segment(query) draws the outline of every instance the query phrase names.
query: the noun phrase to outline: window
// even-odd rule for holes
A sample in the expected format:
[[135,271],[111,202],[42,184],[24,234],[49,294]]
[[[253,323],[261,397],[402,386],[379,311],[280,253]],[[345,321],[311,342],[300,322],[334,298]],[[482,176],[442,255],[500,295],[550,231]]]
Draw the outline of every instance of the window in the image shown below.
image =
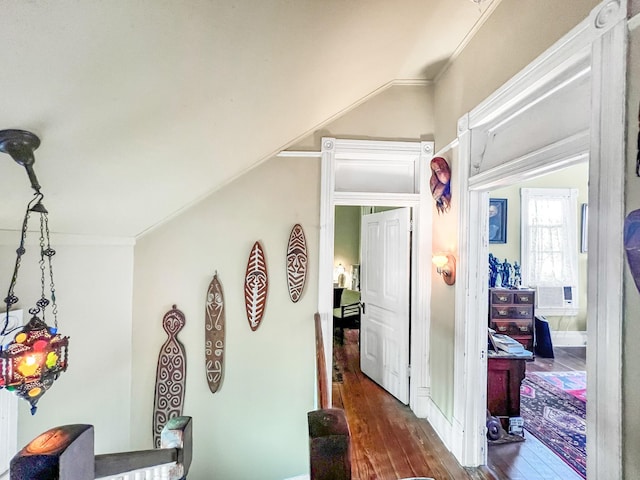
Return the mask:
[[523,285],[536,288],[536,312],[545,315],[578,315],[578,306],[577,290],[578,284],[578,266],[577,189],[557,189],[523,188],[521,192],[521,253]]

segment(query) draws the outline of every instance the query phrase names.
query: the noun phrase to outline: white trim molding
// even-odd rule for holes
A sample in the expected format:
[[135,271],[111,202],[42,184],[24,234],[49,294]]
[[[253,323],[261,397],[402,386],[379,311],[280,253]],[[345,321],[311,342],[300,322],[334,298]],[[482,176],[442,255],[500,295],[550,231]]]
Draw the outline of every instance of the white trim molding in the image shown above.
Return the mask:
[[576,346],[587,346],[588,336],[587,331],[551,331],[551,337],[552,345],[555,347],[560,347],[567,346],[571,347]]
[[452,424],[434,402],[429,398],[428,405],[428,413],[426,417],[432,427],[447,448],[452,451],[453,449],[452,442],[454,437],[453,434],[454,428]]
[[[536,177],[585,160],[589,162],[589,200],[590,218],[588,236],[587,374],[589,379],[587,410],[587,478],[622,478],[621,441],[621,404],[623,253],[622,230],[624,215],[625,130],[626,0],[605,0],[589,16],[541,56],[459,121],[460,168],[468,172],[468,179],[461,182],[460,258],[456,294],[454,415],[453,452],[463,465],[476,466],[486,462],[485,413],[486,393],[486,376],[487,260],[488,252],[487,223],[489,190]],[[504,149],[488,148],[500,141],[513,148],[506,154]],[[533,136],[527,127],[534,120],[540,128]]]
[[[418,417],[426,417],[429,409],[429,368],[428,361],[431,278],[429,269],[418,267],[430,263],[431,253],[431,207],[427,173],[434,149],[434,142],[397,142],[350,140],[323,138],[321,142],[322,148],[321,185],[318,308],[322,322],[327,365],[332,365],[332,294],[334,242],[334,209],[336,205],[412,207],[413,221],[411,288],[411,326],[410,353],[411,375],[409,393],[409,405]],[[398,183],[410,191],[388,192],[380,174],[380,165],[395,171],[398,176],[405,175],[405,179]],[[346,189],[357,170],[357,181],[365,178],[364,184],[372,190],[350,191]],[[336,192],[336,179],[346,188]],[[347,166],[337,170],[336,165]],[[328,374],[331,383],[329,367]]]

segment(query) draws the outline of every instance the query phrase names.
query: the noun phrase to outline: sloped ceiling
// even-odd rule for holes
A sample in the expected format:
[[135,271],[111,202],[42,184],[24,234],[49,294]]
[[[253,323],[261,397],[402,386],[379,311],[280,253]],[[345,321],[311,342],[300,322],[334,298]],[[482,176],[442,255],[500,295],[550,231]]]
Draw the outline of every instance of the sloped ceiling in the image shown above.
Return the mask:
[[[59,233],[135,237],[183,210],[378,89],[397,79],[433,79],[479,20],[490,1],[480,6],[468,0],[63,0],[5,0],[0,17],[0,129],[15,128],[32,131],[43,141],[36,153],[35,170],[42,185],[53,229]],[[4,154],[0,154],[0,229],[17,229],[31,192],[25,171]]]

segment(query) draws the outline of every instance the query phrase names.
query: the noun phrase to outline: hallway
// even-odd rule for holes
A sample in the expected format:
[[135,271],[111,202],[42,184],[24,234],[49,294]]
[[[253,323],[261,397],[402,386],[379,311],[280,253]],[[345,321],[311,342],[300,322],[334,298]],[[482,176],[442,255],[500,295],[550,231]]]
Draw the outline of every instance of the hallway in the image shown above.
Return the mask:
[[334,355],[338,365],[333,368],[334,380],[332,388],[333,407],[345,409],[352,436],[352,480],[388,480],[416,476],[432,477],[437,480],[491,480],[501,478],[492,475],[486,468],[476,469],[464,469],[446,448],[428,422],[416,418],[409,408],[403,405],[377,385],[362,374],[359,367],[358,330],[345,330],[345,345],[334,345]]
[[[334,345],[334,357],[332,394],[334,407],[345,409],[352,436],[352,470],[353,480],[388,480],[414,476],[432,477],[437,480],[581,480],[578,475],[531,434],[526,434],[526,442],[492,446],[488,450],[488,465],[477,469],[463,468],[446,448],[428,422],[417,418],[410,409],[402,404],[361,373],[359,366],[358,330],[345,330],[345,345]],[[556,359],[537,359],[526,368],[533,371],[574,370],[584,366],[584,352],[576,349],[556,349]]]

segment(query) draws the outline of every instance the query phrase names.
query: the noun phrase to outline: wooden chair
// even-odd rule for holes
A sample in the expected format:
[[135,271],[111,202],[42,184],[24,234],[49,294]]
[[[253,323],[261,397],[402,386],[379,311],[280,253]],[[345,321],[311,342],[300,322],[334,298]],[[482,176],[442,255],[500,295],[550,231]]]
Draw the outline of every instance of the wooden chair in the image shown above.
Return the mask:
[[360,329],[361,312],[360,291],[346,289],[341,292],[339,302],[337,302],[334,294],[334,305],[333,314],[334,330],[338,329],[337,340],[341,345],[344,341],[344,329]]

